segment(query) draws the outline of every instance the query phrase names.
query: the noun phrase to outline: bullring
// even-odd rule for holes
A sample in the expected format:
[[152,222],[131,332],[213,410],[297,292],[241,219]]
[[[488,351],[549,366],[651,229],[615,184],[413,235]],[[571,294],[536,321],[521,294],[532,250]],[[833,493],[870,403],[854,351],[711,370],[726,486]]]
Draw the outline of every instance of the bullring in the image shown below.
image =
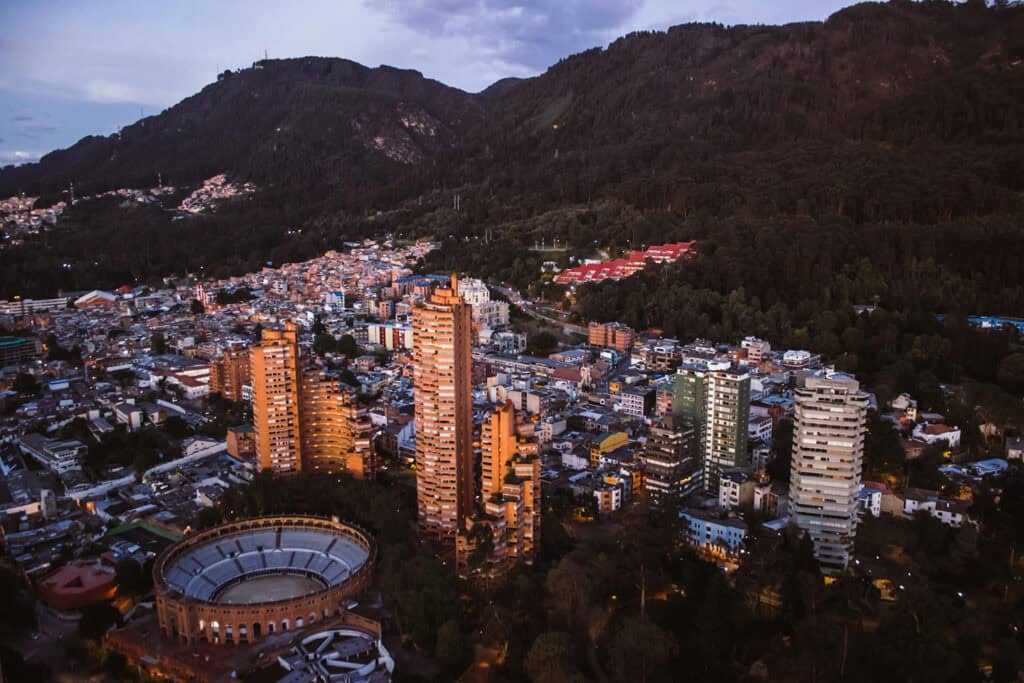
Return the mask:
[[335,520],[298,516],[256,518],[230,523],[190,536],[166,550],[154,565],[154,581],[157,597],[157,614],[162,634],[190,643],[203,641],[221,644],[256,642],[269,635],[303,628],[344,613],[346,601],[367,588],[377,550],[370,536],[358,528]]

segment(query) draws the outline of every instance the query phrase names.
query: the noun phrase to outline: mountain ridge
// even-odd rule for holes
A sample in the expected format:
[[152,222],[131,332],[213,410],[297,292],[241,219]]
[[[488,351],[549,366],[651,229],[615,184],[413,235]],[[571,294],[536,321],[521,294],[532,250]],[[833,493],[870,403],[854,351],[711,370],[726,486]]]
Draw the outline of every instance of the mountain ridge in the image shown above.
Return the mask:
[[[313,57],[259,62],[250,69],[230,73],[174,107],[125,129],[116,139],[88,139],[37,164],[0,170],[0,197],[18,191],[56,195],[72,178],[79,196],[118,186],[152,187],[158,174],[181,186],[223,172],[259,187],[252,199],[174,225],[174,232],[205,240],[202,254],[159,236],[164,251],[142,262],[133,252],[111,253],[121,231],[138,239],[138,214],[130,222],[114,210],[74,206],[67,217],[76,232],[106,235],[102,246],[50,243],[42,253],[28,243],[3,255],[13,266],[0,284],[8,292],[26,278],[40,288],[71,280],[59,265],[71,261],[77,280],[152,277],[180,272],[183,262],[224,276],[274,261],[303,259],[353,238],[391,232],[443,240],[437,267],[482,271],[527,285],[541,265],[522,246],[557,237],[579,251],[599,240],[606,248],[625,249],[638,242],[709,238],[738,226],[812,224],[836,233],[866,226],[935,226],[957,221],[1018,221],[1024,210],[1024,6],[894,0],[849,6],[823,21],[771,26],[678,25],[665,31],[638,32],[561,60],[533,78],[501,80],[475,95],[444,85],[412,70],[365,67],[349,60]],[[145,233],[160,233],[162,217],[147,216]],[[285,228],[308,227],[299,239]],[[531,226],[507,235],[507,226]]]

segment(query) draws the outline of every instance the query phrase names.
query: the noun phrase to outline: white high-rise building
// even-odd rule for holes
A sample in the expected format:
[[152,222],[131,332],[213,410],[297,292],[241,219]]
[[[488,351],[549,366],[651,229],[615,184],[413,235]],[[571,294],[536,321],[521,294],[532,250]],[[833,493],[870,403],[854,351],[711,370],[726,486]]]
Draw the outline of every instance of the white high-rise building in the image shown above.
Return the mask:
[[852,553],[857,523],[857,497],[861,484],[868,395],[859,390],[859,382],[847,375],[836,374],[829,377],[807,377],[804,387],[795,390],[795,416],[790,485],[790,511],[795,524],[811,536],[815,555],[825,573],[840,573],[845,570]]
[[726,363],[717,362],[709,363],[706,415],[703,482],[705,491],[717,495],[720,476],[724,469],[748,466],[748,429],[750,405],[750,377],[747,372],[734,369]]

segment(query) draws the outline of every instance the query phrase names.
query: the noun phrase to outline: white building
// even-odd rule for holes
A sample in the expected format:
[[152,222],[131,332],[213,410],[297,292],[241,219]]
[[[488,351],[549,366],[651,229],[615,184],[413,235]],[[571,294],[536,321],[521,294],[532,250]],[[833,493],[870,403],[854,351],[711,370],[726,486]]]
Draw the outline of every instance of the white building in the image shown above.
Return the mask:
[[882,504],[882,493],[880,490],[864,487],[862,487],[857,496],[858,504],[858,512],[861,516],[868,514],[876,518],[880,516]]
[[942,424],[919,423],[913,430],[913,438],[923,441],[931,445],[941,442],[951,449],[959,447],[961,440],[961,429]]
[[859,383],[851,377],[837,374],[831,377],[808,377],[804,387],[795,390],[795,415],[790,496],[791,515],[796,525],[809,534],[814,544],[815,554],[824,572],[839,573],[845,570],[852,552],[857,523],[858,494],[861,488],[864,442],[868,396],[859,390]]
[[731,510],[747,504],[753,504],[755,483],[745,471],[738,470],[729,472],[723,472],[719,481],[718,502],[720,509]]
[[738,553],[741,548],[746,537],[747,528],[745,522],[738,518],[732,517],[719,518],[701,511],[693,510],[680,512],[680,518],[687,524],[686,535],[687,542],[692,546],[701,549],[714,552],[723,552],[730,555]]
[[59,474],[65,474],[72,471],[81,470],[81,462],[89,450],[84,444],[76,440],[69,440],[51,439],[36,433],[27,433],[20,439],[19,446],[22,452],[30,456],[53,472]]
[[387,350],[392,351],[399,349],[411,349],[413,345],[413,331],[411,326],[392,323],[371,323],[367,329],[367,338],[369,343],[384,346]]
[[769,342],[752,336],[749,336],[741,341],[741,347],[747,351],[747,358],[750,363],[759,363],[765,360],[770,360],[771,350],[771,346]]
[[477,305],[490,301],[490,293],[485,283],[478,279],[460,279],[458,283],[458,292],[465,302],[474,307],[474,313]]
[[769,415],[753,414],[749,416],[748,425],[749,442],[754,442],[759,441],[768,445],[772,444],[773,424],[772,419]]
[[502,301],[485,301],[480,303],[472,304],[472,319],[476,324],[493,329],[506,326],[510,323],[510,314],[509,303]]

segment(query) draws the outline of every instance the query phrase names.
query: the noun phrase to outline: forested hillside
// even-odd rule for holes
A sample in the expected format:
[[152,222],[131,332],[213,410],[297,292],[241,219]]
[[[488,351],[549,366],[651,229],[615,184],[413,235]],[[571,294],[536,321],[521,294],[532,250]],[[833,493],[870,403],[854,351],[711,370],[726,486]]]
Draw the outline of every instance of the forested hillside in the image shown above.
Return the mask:
[[[630,282],[589,288],[580,295],[580,312],[683,333],[714,331],[720,311],[691,312],[675,304],[684,285],[721,298],[742,287],[753,316],[784,305],[797,326],[801,303],[867,302],[940,313],[959,308],[1021,314],[1021,197],[1024,175],[1024,7],[901,1],[855,5],[822,22],[766,27],[694,25],[632,35],[561,61],[536,79],[502,81],[474,96],[406,72],[331,59],[274,60],[228,75],[160,116],[147,118],[112,138],[90,138],[37,164],[0,171],[0,193],[56,191],[73,179],[80,190],[151,185],[157,172],[180,184],[221,170],[260,187],[252,201],[230,203],[213,214],[172,222],[168,214],[83,202],[69,210],[67,239],[54,236],[4,251],[0,294],[47,295],[56,287],[112,286],[190,269],[221,275],[314,255],[349,238],[389,232],[442,239],[446,246],[428,266],[481,273],[540,291],[540,261],[673,239],[700,239],[698,259]],[[872,285],[850,287],[844,281],[866,256],[873,263]],[[557,236],[570,250],[542,256],[526,247]]]

